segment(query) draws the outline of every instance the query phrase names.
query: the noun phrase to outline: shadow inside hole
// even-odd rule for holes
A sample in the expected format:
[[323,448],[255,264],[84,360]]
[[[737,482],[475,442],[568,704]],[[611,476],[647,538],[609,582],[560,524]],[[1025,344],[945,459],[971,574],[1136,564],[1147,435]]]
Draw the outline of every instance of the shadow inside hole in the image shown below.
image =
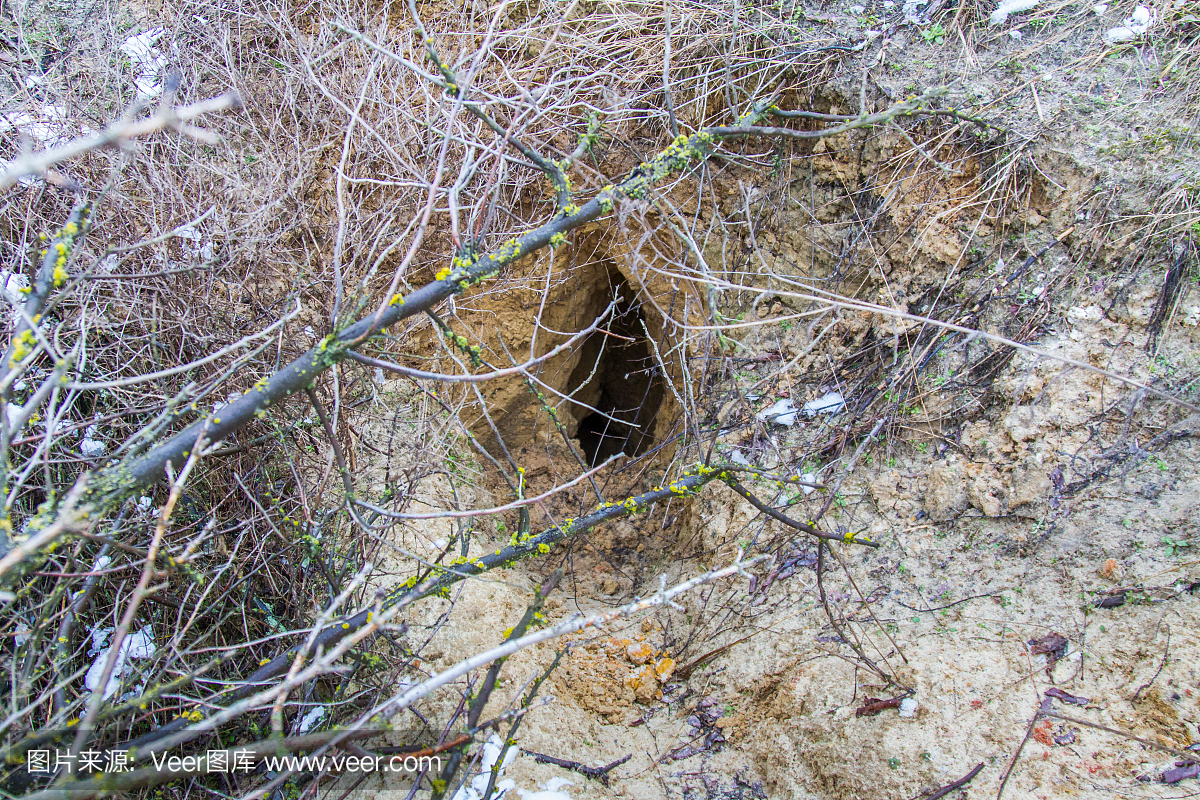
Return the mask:
[[640,303],[635,302],[636,294],[620,275],[610,273],[609,280],[613,292],[622,298],[605,328],[590,335],[582,345],[583,355],[572,373],[568,385],[574,398],[602,413],[585,413],[574,433],[589,465],[600,463],[617,454],[636,456],[646,452],[654,443],[652,427],[664,394],[662,378],[648,341]]

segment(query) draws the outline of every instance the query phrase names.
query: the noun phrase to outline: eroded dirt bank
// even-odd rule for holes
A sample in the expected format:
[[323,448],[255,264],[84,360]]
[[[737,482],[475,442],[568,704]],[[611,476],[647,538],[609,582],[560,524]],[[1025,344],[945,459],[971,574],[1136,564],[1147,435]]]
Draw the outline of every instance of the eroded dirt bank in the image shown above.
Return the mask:
[[[600,609],[732,559],[740,548],[773,552],[775,569],[754,584],[724,584],[687,599],[685,610],[576,638],[547,684],[554,704],[529,712],[517,744],[526,750],[601,767],[629,755],[604,784],[522,754],[505,771],[525,791],[565,777],[572,797],[722,797],[909,798],[951,783],[982,763],[964,795],[1017,797],[1181,797],[1187,789],[1157,782],[1177,757],[1118,734],[1050,715],[1029,726],[1050,688],[1061,692],[1045,709],[1177,749],[1199,740],[1195,579],[1197,417],[1161,392],[1195,403],[1199,336],[1188,160],[1196,150],[1177,122],[1191,95],[1155,91],[1142,48],[1094,57],[1107,18],[1073,6],[1067,23],[1046,12],[1018,38],[979,24],[954,45],[926,35],[933,23],[890,26],[870,90],[893,98],[962,69],[951,94],[991,125],[948,121],[922,138],[891,128],[745,151],[714,172],[700,198],[689,180],[666,188],[659,206],[631,204],[549,256],[531,260],[482,297],[460,299],[456,317],[487,350],[520,360],[541,357],[587,326],[616,298],[615,344],[593,336],[544,363],[542,399],[518,377],[490,385],[467,403],[464,421],[481,439],[498,432],[538,492],[578,470],[568,438],[591,464],[619,451],[595,444],[595,418],[562,394],[644,429],[646,441],[624,439],[639,461],[602,479],[603,490],[617,496],[660,481],[674,460],[702,457],[676,449],[685,407],[702,397],[702,422],[718,459],[809,476],[828,491],[753,485],[762,496],[838,531],[867,532],[880,549],[841,548],[827,559],[822,602],[812,543],[796,540],[724,487],[598,531],[547,559],[465,587],[458,599],[479,613],[442,619],[435,605],[408,621],[438,626],[424,666],[434,671],[492,644],[522,613],[532,588],[560,564],[569,568],[563,591],[546,606],[549,619]],[[801,104],[826,114],[856,108],[863,73],[849,60]],[[545,645],[511,658],[495,712],[555,657]],[[670,208],[683,212],[704,265],[668,271]],[[788,425],[760,413],[784,400],[794,410],[835,392],[837,413],[793,414]],[[698,346],[683,327],[716,318],[731,325],[716,348]],[[551,515],[570,516],[588,503],[583,487],[550,501]],[[502,486],[478,463],[477,502],[503,502]],[[821,307],[821,291],[903,312]],[[478,531],[472,555],[508,540],[510,526]],[[612,176],[636,163],[615,147],[595,167]],[[834,22],[890,13],[883,7],[836,10]],[[447,500],[447,486],[429,485],[431,508]],[[1038,353],[1014,351],[996,337],[1031,345]],[[428,542],[451,534],[445,526],[422,534]],[[930,319],[985,333],[938,328]],[[381,781],[367,795],[396,792]],[[719,289],[698,289],[701,273]]]
[[[723,308],[727,317],[783,321],[747,331],[728,351],[735,366],[702,387],[723,411],[718,453],[771,469],[801,470],[838,489],[824,521],[831,529],[866,531],[884,545],[878,550],[840,549],[824,580],[838,630],[818,598],[815,551],[803,541],[784,550],[766,586],[725,586],[685,602],[689,610],[578,639],[550,681],[553,707],[531,711],[518,742],[522,748],[600,767],[631,754],[606,787],[523,754],[505,772],[527,790],[560,777],[577,781],[571,797],[903,797],[948,784],[983,763],[966,796],[993,796],[1023,740],[1029,737],[1005,787],[1007,797],[1179,796],[1180,789],[1155,783],[1177,758],[1115,734],[1049,716],[1029,727],[1047,688],[1065,692],[1051,710],[1181,749],[1197,739],[1195,567],[1189,557],[1197,531],[1195,418],[1155,396],[1054,358],[1060,356],[1191,397],[1197,346],[1191,282],[1163,314],[1163,278],[1184,251],[1167,247],[1131,258],[1143,222],[1105,215],[1106,175],[1049,148],[1029,151],[1045,177],[1021,173],[1028,185],[996,216],[974,206],[993,186],[972,148],[953,143],[934,156],[956,168],[956,179],[931,187],[928,172],[896,165],[905,140],[884,134],[865,145],[851,136],[817,147],[804,174],[761,199],[762,219],[746,223],[744,183],[716,182],[718,201],[699,213],[721,223],[748,263],[785,277],[939,318],[948,296],[985,332],[1030,343],[1048,356],[1018,353],[971,335],[930,334],[920,323],[850,311],[787,322],[810,307],[786,281]],[[722,486],[696,500],[597,532],[572,553],[568,593],[549,602],[552,620],[652,589],[658,572],[677,578],[730,561],[739,547],[765,544],[784,532]],[[490,643],[522,613],[529,590],[550,568],[537,565],[508,572],[505,583],[468,586],[463,597],[485,613],[445,623],[430,668],[445,666]],[[847,409],[774,426],[754,415],[782,398],[801,405],[833,390],[845,396]],[[549,435],[520,443],[533,480],[550,483],[567,451]],[[551,647],[517,655],[506,669],[512,692],[553,658]],[[540,410],[521,386],[489,395],[508,420]],[[544,318],[553,330],[579,329],[597,308],[567,322],[553,293]],[[870,704],[901,695],[910,688],[915,714]],[[794,495],[815,514],[827,495]],[[572,374],[581,360],[575,351],[559,369]],[[867,663],[894,677],[890,686]]]

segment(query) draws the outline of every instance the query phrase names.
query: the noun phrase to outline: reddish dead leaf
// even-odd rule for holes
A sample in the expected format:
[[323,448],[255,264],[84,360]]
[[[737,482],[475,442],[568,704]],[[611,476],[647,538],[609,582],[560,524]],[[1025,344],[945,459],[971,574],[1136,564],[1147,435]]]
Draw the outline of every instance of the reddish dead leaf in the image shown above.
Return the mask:
[[1058,660],[1067,654],[1068,640],[1060,634],[1052,632],[1040,638],[1029,640],[1030,652],[1035,655],[1047,655],[1047,674],[1051,671]]

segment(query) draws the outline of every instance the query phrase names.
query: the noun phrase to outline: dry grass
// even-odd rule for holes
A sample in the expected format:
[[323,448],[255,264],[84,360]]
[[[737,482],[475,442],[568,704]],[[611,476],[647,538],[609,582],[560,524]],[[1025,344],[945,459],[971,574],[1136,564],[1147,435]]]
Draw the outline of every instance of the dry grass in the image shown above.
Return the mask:
[[[57,352],[74,354],[74,385],[48,388],[35,420],[9,446],[8,515],[17,531],[43,502],[62,496],[80,474],[244,392],[333,330],[431,278],[465,249],[487,250],[558,213],[543,174],[430,79],[424,48],[401,5],[171,2],[147,21],[105,5],[62,23],[34,4],[15,30],[45,71],[36,87],[18,90],[4,112],[45,117],[45,105],[63,106],[70,131],[99,128],[129,107],[133,74],[112,44],[148,24],[166,26],[161,47],[181,76],[181,103],[237,89],[245,108],[204,122],[223,139],[216,145],[163,132],[125,150],[96,151],[62,169],[98,207],[46,323]],[[542,261],[441,313],[498,368],[544,353],[558,340],[549,331],[538,354],[510,353],[480,318],[531,328],[543,322],[533,298],[569,294],[578,275],[619,254],[656,341],[652,367],[667,377],[665,442],[593,490],[610,499],[677,477],[685,464],[735,451],[766,469],[818,474],[831,491],[810,496],[793,487],[762,487],[763,499],[805,519],[833,518],[839,533],[865,524],[868,500],[838,490],[862,458],[886,459],[899,448],[952,445],[955,426],[985,410],[1012,350],[938,327],[942,321],[1029,342],[1050,325],[1053,303],[1083,281],[1069,271],[1046,284],[1032,277],[1052,238],[1013,239],[1042,179],[1023,137],[949,118],[846,134],[817,144],[763,141],[740,143],[661,192],[654,204],[626,204],[566,272],[551,273]],[[200,462],[177,498],[164,487],[56,551],[7,606],[9,742],[89,713],[81,678],[92,628],[150,625],[161,647],[125,683],[137,708],[98,718],[96,742],[138,737],[198,708],[312,630],[320,611],[367,607],[372,587],[354,581],[365,562],[404,580],[492,535],[465,522],[438,528],[347,511],[340,467],[361,497],[391,512],[475,504],[484,469],[527,491],[518,467],[535,457],[474,449],[459,413],[488,407],[483,394],[379,385],[372,369],[348,362],[318,387],[337,452],[313,408],[298,401],[281,407]],[[780,106],[846,114],[859,78],[824,89],[848,56],[841,38],[804,22],[803,9],[691,3],[574,2],[485,6],[425,3],[419,13],[459,86],[512,136],[555,160],[573,152],[593,113],[605,120],[601,140],[571,172],[578,196],[587,197],[682,133],[733,119],[754,100],[776,94]],[[262,738],[270,725],[289,732],[312,704],[329,705],[332,720],[350,719],[391,696],[397,680],[411,678],[446,617],[405,641],[395,628],[354,652],[354,667],[313,681],[271,720],[263,708],[231,725],[232,739]],[[1184,180],[1130,231],[1128,215],[1098,216],[1070,244],[1075,261],[1114,249],[1106,224],[1150,244],[1121,264],[1131,276],[1175,247],[1185,287],[1196,217],[1194,188]],[[40,181],[0,197],[4,270],[29,276],[39,232],[55,230],[72,207],[72,193]],[[694,622],[667,631],[679,662],[693,664],[765,614],[759,598],[735,591],[705,595]],[[1124,413],[1118,397],[1095,421],[1115,440],[1077,480],[1097,480],[1128,461],[1118,447],[1160,433],[1181,418],[1165,405]],[[370,354],[430,369],[465,369],[462,355],[420,318],[372,345]],[[621,555],[621,588],[639,589],[644,575],[670,565],[678,539],[671,505],[645,524],[646,555],[624,542],[592,559]],[[704,544],[706,557],[742,546],[779,556],[782,571],[814,560],[790,529],[757,521]],[[781,432],[756,416],[777,395],[803,400],[835,389],[850,401],[846,415]],[[544,471],[528,485],[536,492],[581,474],[571,443],[543,446]],[[1181,44],[1166,71],[1191,70],[1192,18],[1178,14],[1169,21]],[[9,403],[26,402],[54,368],[47,359],[30,366]],[[553,523],[596,502],[585,489],[541,510]],[[936,18],[970,32],[988,10],[967,3]],[[450,712],[415,729],[423,745],[458,720]],[[1193,375],[1178,373],[1161,387],[1194,400]],[[877,314],[830,306],[821,296],[882,304]],[[8,85],[23,87],[32,61],[5,62]],[[105,453],[84,457],[80,435],[94,424]],[[203,359],[283,320],[282,325],[211,362]],[[160,694],[154,686],[204,671],[203,678]],[[174,559],[149,569],[152,546]],[[1163,301],[1164,315],[1177,314],[1178,290]],[[174,508],[169,527],[152,510]],[[900,320],[888,308],[927,319]]]

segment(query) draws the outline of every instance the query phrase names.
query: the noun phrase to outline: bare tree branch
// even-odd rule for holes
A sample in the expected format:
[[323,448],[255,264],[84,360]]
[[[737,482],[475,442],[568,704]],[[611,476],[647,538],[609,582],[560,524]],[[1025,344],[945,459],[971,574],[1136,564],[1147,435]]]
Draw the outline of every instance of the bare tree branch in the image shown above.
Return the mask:
[[57,147],[36,153],[25,154],[8,163],[4,172],[0,174],[0,191],[10,188],[22,177],[44,174],[51,166],[89,151],[123,143],[129,140],[169,128],[211,144],[218,139],[212,134],[184,123],[206,114],[238,107],[241,102],[237,92],[230,91],[209,99],[179,107],[165,106],[149,117],[141,120],[121,120],[113,123],[100,132],[73,140]]

